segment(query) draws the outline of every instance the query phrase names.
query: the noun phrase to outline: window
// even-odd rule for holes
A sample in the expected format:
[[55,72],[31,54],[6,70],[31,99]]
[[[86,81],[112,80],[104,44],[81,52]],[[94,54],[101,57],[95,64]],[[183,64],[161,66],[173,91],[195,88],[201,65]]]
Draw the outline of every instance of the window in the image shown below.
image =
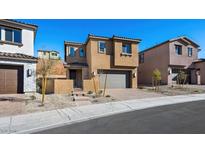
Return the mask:
[[85,52],[82,47],[81,49],[80,47],[79,53],[80,57],[85,57]]
[[144,53],[143,53],[139,55],[139,63],[144,63]]
[[18,43],[22,43],[22,35],[21,30],[15,30],[9,29],[5,29],[5,39],[6,41]]
[[14,42],[18,43],[22,43],[22,41],[21,30],[15,30],[13,31],[14,33]]
[[70,47],[69,51],[69,55],[70,57],[74,57],[75,55],[75,51],[74,47]]
[[191,57],[192,55],[192,48],[188,47],[188,56]]
[[104,41],[99,41],[99,52],[101,53],[105,53],[106,51],[106,45]]
[[182,55],[182,46],[180,45],[175,45],[175,50],[176,54],[181,55]]
[[127,54],[131,54],[131,45],[129,44],[123,44],[122,47],[122,52]]
[[57,53],[51,53],[52,56],[57,56]]
[[12,30],[8,29],[5,29],[5,40],[8,41],[12,42]]

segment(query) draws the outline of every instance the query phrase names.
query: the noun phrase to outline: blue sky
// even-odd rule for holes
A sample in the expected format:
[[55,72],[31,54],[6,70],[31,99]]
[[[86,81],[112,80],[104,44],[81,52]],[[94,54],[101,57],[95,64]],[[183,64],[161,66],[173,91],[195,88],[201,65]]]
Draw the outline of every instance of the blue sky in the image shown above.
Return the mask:
[[153,19],[152,20],[146,19],[129,19],[131,20],[123,19],[116,20],[108,19],[78,19],[74,20],[68,19],[57,19],[53,20],[43,19],[19,19],[21,21],[38,25],[38,30],[35,42],[35,53],[37,56],[37,50],[39,49],[56,50],[60,52],[63,59],[64,55],[64,45],[63,47],[64,40],[71,41],[84,42],[88,34],[93,34],[103,36],[110,36],[115,35],[142,39],[142,42],[140,44],[139,49],[142,50],[161,42],[175,37],[184,36],[184,35],[188,37],[199,44],[202,50],[199,54],[200,59],[205,57],[205,20],[180,20],[182,19],[174,20],[169,20],[159,19],[161,20]]

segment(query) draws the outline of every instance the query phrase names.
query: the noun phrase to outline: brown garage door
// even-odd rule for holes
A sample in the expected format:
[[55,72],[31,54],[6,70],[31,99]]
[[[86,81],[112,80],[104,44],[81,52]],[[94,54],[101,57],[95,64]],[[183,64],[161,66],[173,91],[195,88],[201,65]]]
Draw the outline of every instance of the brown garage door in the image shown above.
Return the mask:
[[23,84],[22,67],[18,66],[20,67],[14,66],[7,66],[5,65],[1,66],[0,64],[0,94],[10,94],[21,93],[23,89],[23,85],[21,84]]

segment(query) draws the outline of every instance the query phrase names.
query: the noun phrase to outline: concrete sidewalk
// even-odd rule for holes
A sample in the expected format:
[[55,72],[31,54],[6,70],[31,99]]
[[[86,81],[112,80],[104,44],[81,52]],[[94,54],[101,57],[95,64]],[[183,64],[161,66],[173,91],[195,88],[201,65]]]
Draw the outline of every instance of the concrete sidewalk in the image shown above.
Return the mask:
[[84,106],[74,107],[43,112],[33,113],[30,114],[13,116],[0,118],[0,133],[31,133],[36,131],[40,131],[46,129],[69,124],[82,121],[110,115],[119,113],[126,112],[148,108],[160,106],[194,101],[205,100],[205,94],[192,94],[190,95],[168,96],[164,97],[152,98],[143,99],[131,100],[116,102],[100,104],[96,104]]

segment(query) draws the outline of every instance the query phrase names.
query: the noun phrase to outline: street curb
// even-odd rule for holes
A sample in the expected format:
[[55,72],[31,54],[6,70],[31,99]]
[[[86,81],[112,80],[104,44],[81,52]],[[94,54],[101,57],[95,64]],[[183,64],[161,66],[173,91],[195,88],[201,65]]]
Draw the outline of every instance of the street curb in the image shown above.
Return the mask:
[[[140,110],[157,107],[169,105],[179,104],[183,103],[187,103],[196,101],[205,100],[205,98],[203,98],[199,97],[199,98],[195,100],[191,100],[189,101],[183,102],[183,97],[185,97],[185,95],[175,96],[176,99],[182,99],[182,100],[174,102],[173,102],[169,100],[170,102],[163,104],[156,105],[152,106],[142,106],[137,108],[133,108],[131,107],[127,104],[125,103],[132,101],[130,102],[139,101],[153,100],[149,98],[145,99],[130,100],[114,102],[109,103],[111,102],[105,103],[108,104],[115,103],[119,103],[122,105],[128,106],[127,107],[127,109],[120,110],[116,111],[108,112],[108,113],[91,116],[87,117],[83,117],[79,119],[75,120],[67,120],[64,122],[57,123],[42,127],[34,128],[27,130],[15,132],[13,133],[20,134],[37,133],[37,132],[45,130],[59,127],[67,125],[69,125],[86,121],[95,119],[109,116],[117,114],[130,112]],[[197,97],[197,94],[193,94],[186,97],[188,97],[191,99],[192,97],[195,98]],[[168,98],[171,96],[167,96],[165,97],[159,97],[159,99]],[[200,94],[199,95],[200,97]]]

